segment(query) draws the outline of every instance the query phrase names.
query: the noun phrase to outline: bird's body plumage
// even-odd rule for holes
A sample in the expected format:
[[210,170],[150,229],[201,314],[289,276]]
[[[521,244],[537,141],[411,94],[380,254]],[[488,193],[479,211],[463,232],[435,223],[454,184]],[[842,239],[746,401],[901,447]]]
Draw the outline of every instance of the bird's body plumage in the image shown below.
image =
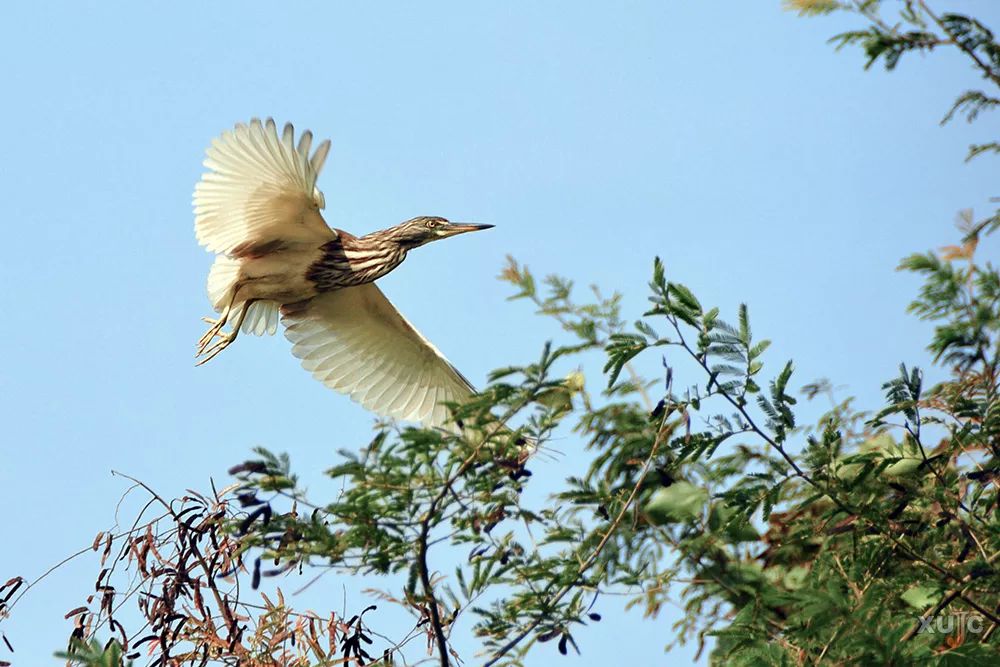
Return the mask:
[[472,385],[392,305],[373,282],[402,264],[409,250],[434,240],[485,227],[489,225],[457,225],[436,217],[417,217],[388,229],[359,237],[328,226],[320,213],[326,202],[315,184],[331,144],[324,140],[310,156],[312,134],[305,131],[296,146],[291,125],[286,125],[280,137],[273,121],[254,120],[218,137],[207,151],[206,172],[196,187],[194,198],[196,239],[217,256],[208,277],[208,296],[219,316],[198,344],[202,364],[230,344],[240,331],[260,335],[275,333],[280,318],[295,355],[316,378],[381,415],[442,427],[447,421],[446,402],[460,402],[474,393]]
[[[321,257],[311,265],[306,275],[316,286],[320,293],[371,282],[384,276],[402,263],[408,251],[398,244],[384,241],[374,235],[359,238],[338,229],[338,238],[323,245]],[[375,232],[376,236],[385,232]]]

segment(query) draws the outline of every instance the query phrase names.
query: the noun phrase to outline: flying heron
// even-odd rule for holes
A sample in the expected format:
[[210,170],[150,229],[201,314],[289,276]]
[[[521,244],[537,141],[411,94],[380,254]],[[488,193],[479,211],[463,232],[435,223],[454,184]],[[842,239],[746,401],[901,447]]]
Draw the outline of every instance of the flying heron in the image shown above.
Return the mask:
[[448,415],[445,402],[460,402],[475,392],[469,381],[399,313],[374,282],[400,265],[411,250],[434,241],[492,227],[486,224],[453,223],[441,217],[421,216],[361,237],[328,226],[321,214],[326,202],[316,182],[330,148],[329,140],[321,142],[311,155],[312,133],[305,130],[296,145],[293,126],[287,123],[279,137],[274,121],[253,119],[248,125],[240,123],[213,141],[204,164],[208,169],[194,189],[195,236],[201,245],[217,255],[208,277],[208,295],[218,317],[204,319],[211,326],[197,344],[198,365],[211,360],[236,339],[240,331],[255,335],[274,334],[280,317],[294,354],[314,377],[379,415],[435,426],[445,425]]

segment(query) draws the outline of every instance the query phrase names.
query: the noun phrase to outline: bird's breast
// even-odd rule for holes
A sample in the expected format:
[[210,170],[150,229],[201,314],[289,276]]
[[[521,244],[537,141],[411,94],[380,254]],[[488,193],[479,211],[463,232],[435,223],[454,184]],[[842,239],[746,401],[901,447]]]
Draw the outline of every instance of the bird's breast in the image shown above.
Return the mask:
[[[309,267],[306,277],[315,284],[318,291],[324,292],[372,282],[392,271],[405,259],[406,251],[395,245],[366,246],[358,243],[344,243],[339,240],[323,245],[321,257]],[[347,241],[358,241],[358,239],[343,239]]]

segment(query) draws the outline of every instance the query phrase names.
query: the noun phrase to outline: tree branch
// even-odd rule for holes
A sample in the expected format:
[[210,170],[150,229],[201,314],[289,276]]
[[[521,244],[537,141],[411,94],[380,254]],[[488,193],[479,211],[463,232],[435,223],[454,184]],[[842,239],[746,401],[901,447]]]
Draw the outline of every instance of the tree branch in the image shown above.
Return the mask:
[[975,51],[966,44],[958,39],[947,26],[930,8],[924,0],[918,0],[919,6],[938,26],[949,38],[951,42],[970,57],[974,62],[977,68],[981,70],[986,78],[992,81],[996,85],[1000,86],[1000,76],[988,64],[983,61]]
[[[664,438],[669,433],[662,422],[640,475],[623,507],[596,548],[591,554],[579,567],[575,578],[556,593],[549,601],[550,606],[556,605],[575,585],[580,576],[588,570],[595,562],[618,527],[634,501],[651,467],[652,462]],[[542,622],[542,617],[538,616],[526,628],[494,653],[483,667],[490,667],[494,664],[528,636]]]

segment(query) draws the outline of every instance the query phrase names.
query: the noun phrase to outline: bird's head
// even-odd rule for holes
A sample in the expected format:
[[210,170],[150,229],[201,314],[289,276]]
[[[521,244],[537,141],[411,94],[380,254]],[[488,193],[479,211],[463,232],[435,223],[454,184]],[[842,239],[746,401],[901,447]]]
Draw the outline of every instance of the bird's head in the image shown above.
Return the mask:
[[399,243],[408,249],[415,248],[434,241],[469,232],[493,228],[492,224],[453,223],[442,217],[430,216],[419,216],[403,222],[393,230]]

